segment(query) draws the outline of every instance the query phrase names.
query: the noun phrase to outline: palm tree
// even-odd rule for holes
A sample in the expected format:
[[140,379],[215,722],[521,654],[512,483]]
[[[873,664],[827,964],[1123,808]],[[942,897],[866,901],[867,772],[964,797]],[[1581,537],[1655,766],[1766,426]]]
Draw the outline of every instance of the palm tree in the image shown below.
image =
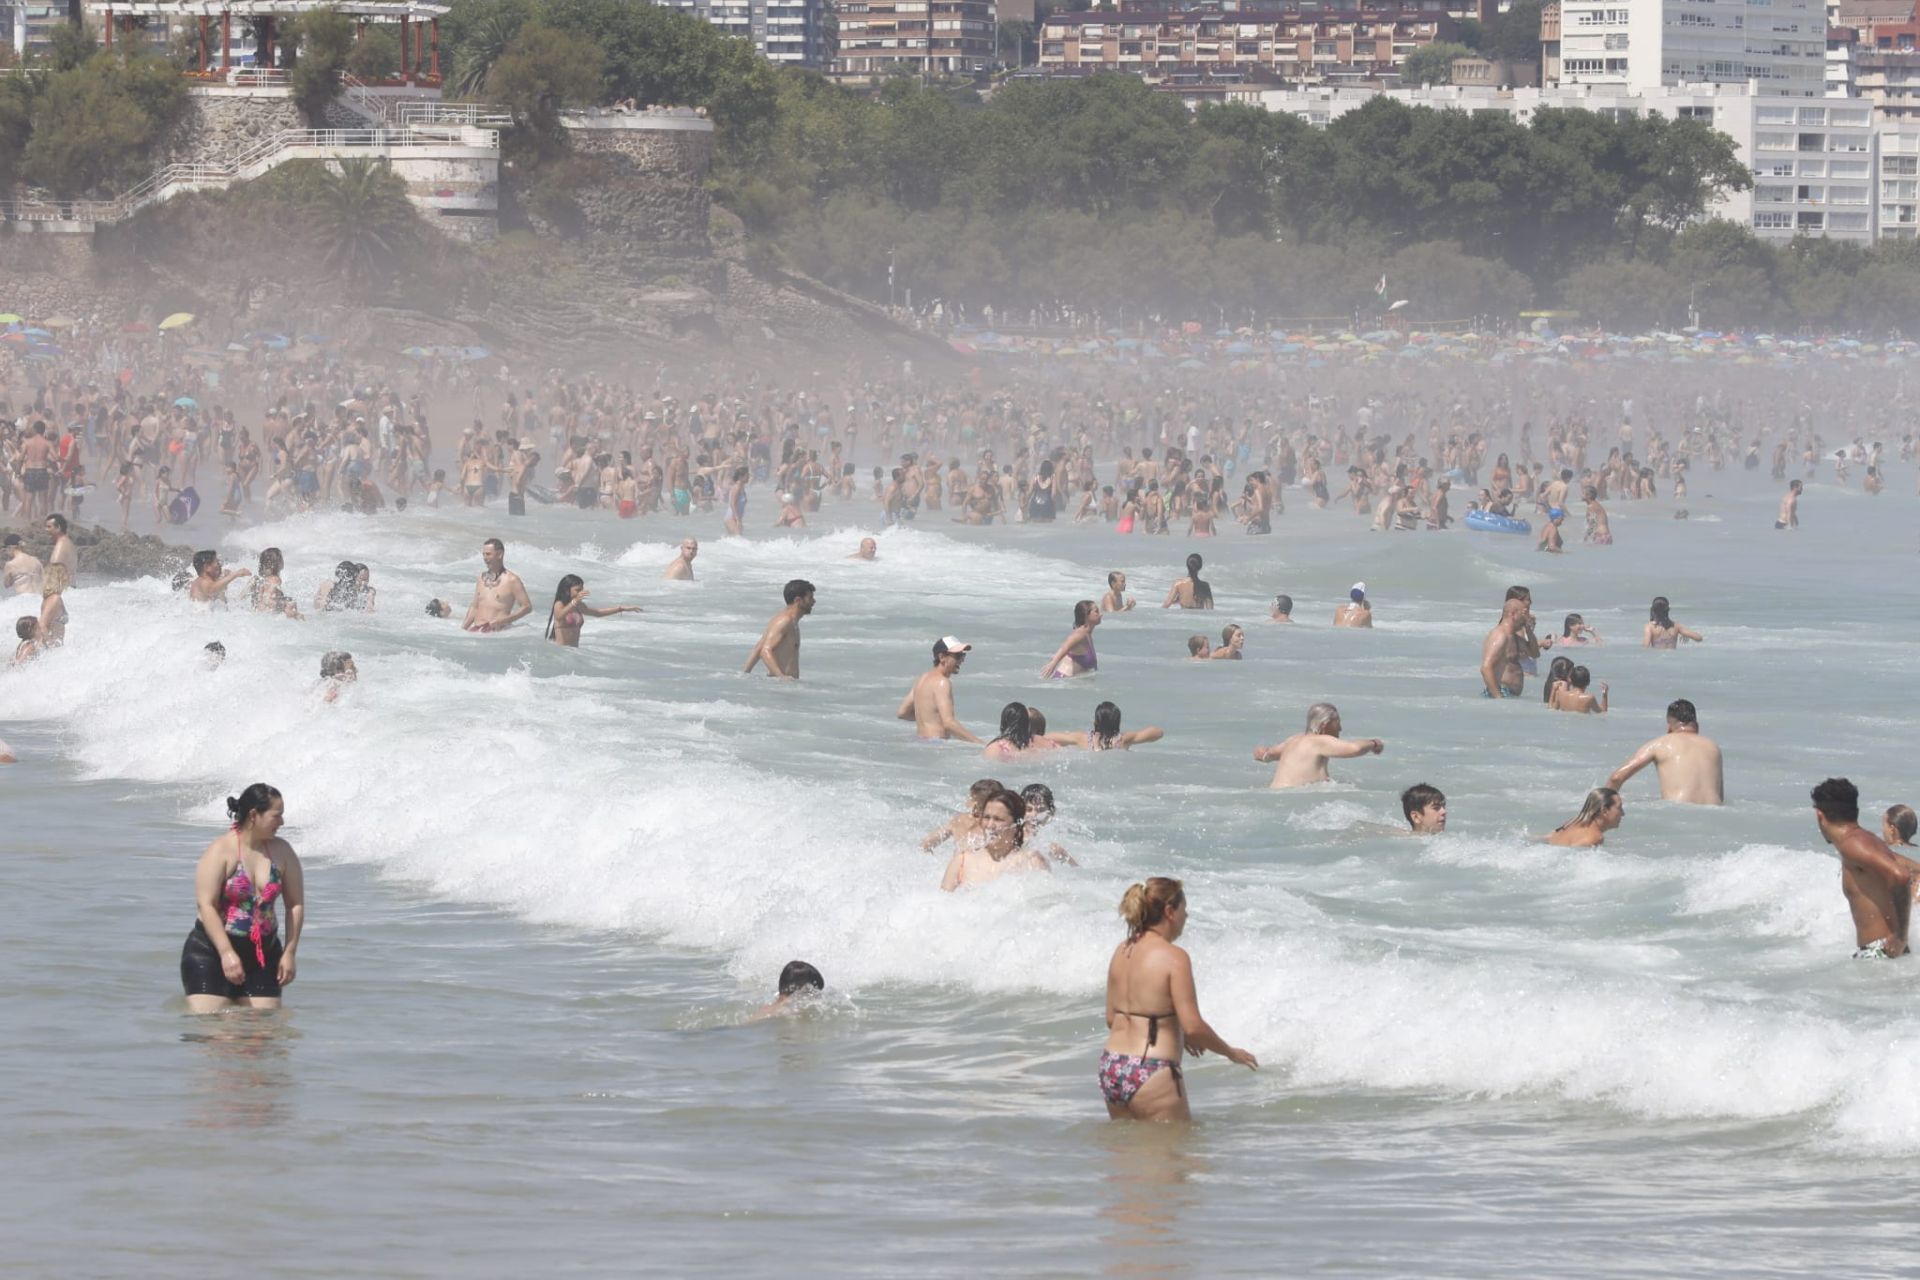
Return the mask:
[[453,51],[453,72],[448,90],[452,97],[464,99],[479,97],[494,65],[517,36],[523,24],[522,15],[517,11],[496,7],[481,15]]
[[374,292],[378,281],[392,272],[401,254],[415,242],[419,222],[401,181],[385,159],[348,159],[340,162],[340,172],[330,175],[311,207],[311,230],[324,267],[344,281],[350,293],[363,298]]

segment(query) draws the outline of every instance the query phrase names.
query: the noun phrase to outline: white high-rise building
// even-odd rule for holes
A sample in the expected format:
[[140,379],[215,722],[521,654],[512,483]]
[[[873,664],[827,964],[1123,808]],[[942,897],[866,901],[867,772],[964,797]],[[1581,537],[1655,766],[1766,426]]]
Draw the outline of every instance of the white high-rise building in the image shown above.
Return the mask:
[[1685,84],[1754,82],[1763,94],[1818,97],[1825,93],[1827,47],[1824,0],[1561,0],[1559,80],[1561,84],[1622,87],[1641,92]]
[[772,62],[824,70],[833,56],[824,26],[828,0],[659,0],[668,6],[697,16],[728,35],[749,40],[760,53]]

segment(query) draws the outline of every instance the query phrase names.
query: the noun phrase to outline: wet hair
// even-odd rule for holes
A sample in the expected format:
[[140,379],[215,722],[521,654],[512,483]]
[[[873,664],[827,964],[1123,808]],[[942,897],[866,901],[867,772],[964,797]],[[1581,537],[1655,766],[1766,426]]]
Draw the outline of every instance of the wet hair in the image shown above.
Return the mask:
[[795,960],[788,963],[781,972],[778,983],[778,995],[788,996],[804,990],[825,990],[824,978],[815,966],[803,961]]
[[425,607],[426,615],[437,618],[451,615],[451,606],[438,598],[429,599]]
[[1222,628],[1222,637],[1221,641],[1222,645],[1230,645],[1233,634],[1237,631],[1243,630],[1238,624],[1228,624]]
[[1024,843],[1026,838],[1025,825],[1026,808],[1024,800],[1018,793],[1003,788],[987,797],[980,807],[981,814],[983,818],[987,806],[997,802],[1005,807],[1012,821],[1016,847]]
[[225,802],[228,815],[236,829],[242,827],[256,814],[266,811],[273,801],[282,799],[282,792],[265,782],[257,782],[248,786],[236,797],[229,796]]
[[52,524],[59,533],[64,534],[68,532],[69,525],[65,516],[58,513],[52,513],[47,516],[47,521]]
[[1555,682],[1567,680],[1574,665],[1570,657],[1558,656],[1551,661],[1547,678],[1543,681],[1542,698],[1543,703],[1550,701],[1551,692]]
[[1844,778],[1828,778],[1812,790],[1811,796],[1815,809],[1830,821],[1856,823],[1859,816],[1858,791],[1854,784]]
[[1134,940],[1165,919],[1168,912],[1185,903],[1184,886],[1180,880],[1166,877],[1152,877],[1143,882],[1130,885],[1119,904],[1119,912],[1129,926],[1129,940]]
[[194,553],[192,560],[193,569],[196,576],[204,575],[205,570],[219,561],[219,553],[215,550],[202,550]]
[[1591,790],[1587,795],[1580,810],[1573,819],[1555,830],[1565,830],[1571,827],[1597,824],[1600,819],[1611,807],[1620,794],[1616,789],[1608,787],[1599,787]]
[[1667,597],[1657,596],[1651,602],[1649,614],[1649,620],[1661,628],[1667,628],[1673,626],[1670,614],[1670,603]]
[[1503,601],[1520,600],[1530,602],[1531,598],[1530,588],[1523,586],[1516,585],[1508,587]]
[[1339,714],[1336,707],[1330,703],[1321,702],[1314,704],[1308,709],[1306,723],[1306,733],[1323,733],[1328,724],[1337,719]]
[[16,620],[16,636],[23,641],[32,640],[37,633],[38,625],[38,618],[34,615],[23,615]]
[[1193,585],[1193,598],[1196,607],[1202,607],[1213,599],[1211,587],[1198,576],[1204,560],[1199,553],[1190,553],[1186,560],[1188,575]]
[[1121,712],[1117,705],[1110,701],[1102,701],[1094,710],[1092,726],[1092,736],[1102,748],[1111,748],[1114,739],[1121,731]]
[[1670,703],[1666,711],[1667,719],[1677,724],[1697,726],[1697,714],[1695,706],[1688,699],[1677,699]]
[[1005,789],[999,780],[991,778],[981,778],[969,786],[969,808],[975,815],[979,813],[985,802],[998,792]]
[[796,578],[788,582],[783,589],[783,599],[786,604],[791,605],[801,598],[815,594],[815,585],[806,580]]
[[1590,672],[1587,667],[1575,665],[1568,676],[1568,682],[1574,689],[1583,691],[1587,689],[1590,683]]
[[1208,641],[1204,634],[1195,634],[1190,636],[1187,643],[1190,655],[1197,657],[1208,648]]
[[498,537],[490,537],[483,542],[483,547],[491,548],[497,551],[504,557],[505,545]]
[[344,673],[348,663],[352,661],[351,654],[345,651],[330,651],[322,655],[320,667],[321,678],[336,678]]
[[1017,701],[1006,704],[1001,714],[999,735],[993,741],[1010,741],[1016,749],[1024,749],[1031,745],[1032,737],[1029,714],[1025,705]]
[[1076,628],[1086,625],[1088,619],[1095,607],[1095,602],[1090,600],[1082,600],[1075,603],[1073,614],[1073,624]]
[[351,561],[342,561],[336,567],[334,582],[325,607],[329,610],[345,609],[357,605],[360,591],[357,579],[361,566]]
[[[584,581],[579,575],[569,574],[562,577],[557,585],[554,597],[554,604],[571,604],[573,588],[584,586]],[[550,609],[545,635],[549,639],[554,635],[556,623]]]
[[1107,578],[1107,582],[1110,589],[1114,588],[1117,580],[1123,576],[1122,571],[1115,570],[1108,573]]
[[1576,626],[1584,625],[1584,618],[1578,613],[1571,613],[1566,616],[1563,626],[1563,637],[1572,637]]
[[284,557],[280,549],[276,547],[269,547],[261,551],[258,558],[258,573],[263,576],[280,574],[284,568]]
[[1920,820],[1912,807],[1904,804],[1895,804],[1886,811],[1885,820],[1903,843],[1912,843],[1917,831],[1920,831]]
[[1056,810],[1054,795],[1046,784],[1034,783],[1022,788],[1020,793],[1026,808],[1029,825],[1037,826],[1044,820],[1036,816],[1043,813],[1050,818]]
[[1437,803],[1445,804],[1445,795],[1437,788],[1425,783],[1420,783],[1407,788],[1401,795],[1403,814],[1411,825],[1415,814]]
[[1275,610],[1280,613],[1290,615],[1293,607],[1293,601],[1290,595],[1280,594],[1275,597],[1274,606]]
[[1029,704],[1027,710],[1031,732],[1037,737],[1046,733],[1046,718],[1040,709]]
[[204,651],[222,658],[226,657],[226,649],[223,643],[219,641],[208,642],[204,647]]

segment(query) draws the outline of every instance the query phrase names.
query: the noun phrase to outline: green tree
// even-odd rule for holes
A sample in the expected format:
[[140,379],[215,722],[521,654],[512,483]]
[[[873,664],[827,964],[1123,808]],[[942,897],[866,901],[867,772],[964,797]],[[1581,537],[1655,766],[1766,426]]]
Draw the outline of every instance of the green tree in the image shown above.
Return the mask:
[[353,48],[355,29],[351,19],[331,8],[301,12],[288,26],[285,46],[293,50],[295,62],[287,74],[292,98],[312,127],[325,127],[327,109],[339,92],[339,79]]
[[1487,57],[1524,65],[1539,66],[1541,59],[1540,25],[1542,6],[1541,0],[1514,0],[1509,9],[1491,16],[1485,25],[1483,41],[1478,47]]
[[387,79],[397,74],[401,64],[402,52],[397,33],[388,25],[375,25],[363,29],[353,43],[345,59],[344,70],[363,82],[374,82]]
[[403,253],[418,241],[419,217],[407,198],[405,185],[385,160],[350,159],[341,162],[338,174],[329,171],[326,181],[311,195],[306,217],[322,266],[343,282],[350,293],[363,300],[375,294],[398,270]]
[[21,154],[22,176],[65,197],[107,193],[142,179],[156,162],[159,143],[184,114],[189,104],[185,87],[177,73],[162,59],[144,56],[128,57],[99,53],[74,68],[50,73],[32,102],[27,139]]
[[1676,289],[1674,278],[1665,268],[1650,262],[1625,258],[1615,258],[1586,264],[1569,274],[1560,293],[1565,307],[1580,311],[1582,318],[1615,331],[1637,332],[1660,327],[1679,327],[1687,304],[1683,289]]
[[92,58],[100,47],[93,29],[82,21],[57,24],[49,34],[45,63],[57,71],[71,71]]
[[441,21],[445,55],[450,71],[446,88],[453,97],[472,98],[480,95],[493,66],[506,51],[528,20],[533,8],[529,0],[465,0],[452,7]]
[[1402,62],[1400,76],[1402,84],[1417,85],[1443,85],[1451,83],[1451,63],[1456,58],[1472,56],[1473,50],[1462,44],[1449,41],[1436,41],[1412,50]]
[[556,144],[561,134],[560,113],[564,107],[593,103],[600,91],[603,77],[601,52],[593,45],[568,33],[538,25],[523,27],[507,50],[493,64],[484,89],[487,98],[509,109],[517,123],[546,145]]

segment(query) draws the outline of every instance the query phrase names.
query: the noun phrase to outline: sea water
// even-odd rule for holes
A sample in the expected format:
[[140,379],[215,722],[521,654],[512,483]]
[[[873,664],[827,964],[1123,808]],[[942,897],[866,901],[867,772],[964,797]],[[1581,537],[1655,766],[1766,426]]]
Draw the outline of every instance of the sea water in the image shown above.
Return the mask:
[[[624,522],[562,508],[311,516],[221,533],[231,565],[278,545],[303,608],[342,558],[371,564],[379,611],[284,618],[195,611],[160,580],[80,587],[67,647],[0,679],[0,730],[24,761],[0,771],[10,958],[0,1070],[0,1262],[11,1275],[188,1275],[255,1263],[285,1275],[727,1274],[1745,1275],[1910,1273],[1920,1137],[1920,1045],[1913,964],[1856,963],[1835,861],[1814,828],[1807,791],[1829,774],[1853,777],[1871,813],[1920,795],[1911,667],[1916,509],[1899,466],[1884,497],[1813,483],[1797,534],[1771,530],[1778,484],[1749,473],[1696,474],[1686,522],[1668,501],[1613,505],[1616,545],[1548,557],[1517,536],[1372,533],[1349,511],[1290,506],[1270,538],[1120,537],[1104,526],[957,527],[938,514],[880,536],[877,562],[849,560],[872,507],[828,507],[802,535],[720,539],[715,517]],[[1109,1124],[1095,1086],[1104,974],[1126,885],[1153,873],[1185,879],[1202,1010],[1261,1070],[1200,1059],[1186,1073],[1198,1123],[1185,1134]],[[198,852],[224,827],[222,798],[261,778],[285,791],[289,837],[307,864],[309,921],[284,1011],[186,1018],[176,977]],[[1102,699],[1167,739],[1122,755],[1069,752],[991,765],[967,745],[919,746],[892,711],[945,633],[976,646],[954,688],[962,721],[988,737],[1005,701],[1038,704],[1056,729],[1084,729]],[[1083,865],[948,896],[920,844],[982,775],[1052,787],[1061,815],[1048,832]],[[1509,583],[1531,585],[1543,631],[1577,610],[1607,641],[1576,656],[1612,687],[1613,712],[1588,719],[1479,697],[1478,651]],[[1650,772],[1628,786],[1626,822],[1594,851],[1537,843],[1662,724],[1670,699],[1689,697],[1726,754],[1726,808],[1663,804]],[[483,538],[500,533],[542,616],[562,573],[643,614],[588,620],[579,651],[546,644],[533,624],[481,637],[423,613],[430,595],[465,609]],[[1296,732],[1317,700],[1337,702],[1349,737],[1383,737],[1385,755],[1334,763],[1331,785],[1278,794],[1250,752]],[[817,584],[798,685],[738,673],[790,577]],[[1112,568],[1126,570],[1140,606],[1099,626],[1097,676],[1046,682],[1039,669]],[[806,1017],[747,1022],[792,958],[822,969],[829,993]],[[1424,780],[1447,792],[1451,830],[1435,840],[1397,839],[1399,790]],[[1201,550],[1220,608],[1207,615],[1158,608],[1189,550]],[[1674,653],[1637,647],[1653,594],[1707,641]],[[1185,637],[1243,623],[1245,662],[1188,663]],[[334,705],[316,696],[319,654],[351,650],[362,678]],[[1327,627],[1355,579],[1375,601],[1372,633]],[[693,584],[660,578],[684,532],[704,537]],[[1264,620],[1278,591],[1297,601],[1293,626]]]

